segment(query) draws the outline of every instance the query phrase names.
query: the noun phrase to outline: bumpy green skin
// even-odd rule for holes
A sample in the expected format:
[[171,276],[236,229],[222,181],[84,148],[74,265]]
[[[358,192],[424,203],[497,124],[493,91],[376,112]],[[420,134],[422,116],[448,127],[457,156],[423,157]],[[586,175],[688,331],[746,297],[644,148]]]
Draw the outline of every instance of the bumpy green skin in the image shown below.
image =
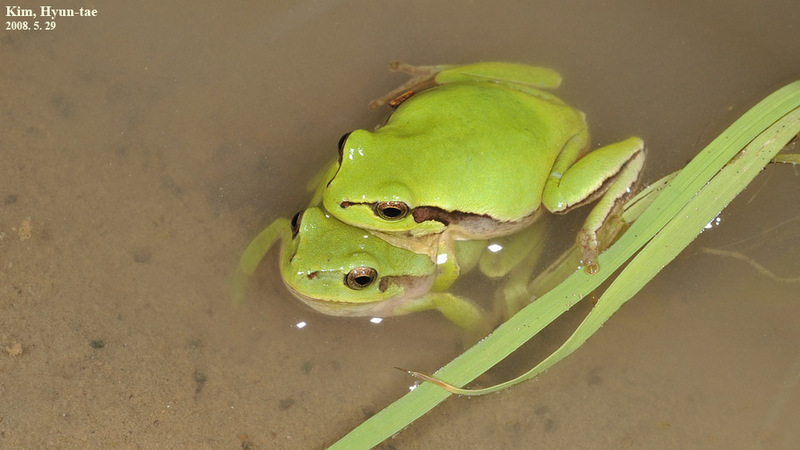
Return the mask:
[[[559,81],[558,75],[549,69],[506,63],[480,63],[466,66],[399,67],[416,75],[415,80],[423,82],[431,79],[439,85],[411,96],[398,107],[384,126],[375,131],[355,130],[343,143],[338,170],[327,183],[322,194],[323,206],[340,220],[360,228],[415,237],[448,231],[453,239],[479,239],[511,233],[533,220],[542,206],[552,212],[562,213],[599,197],[619,179],[623,186],[614,192],[625,191],[636,179],[643,161],[643,142],[637,137],[596,150],[581,158],[588,146],[589,136],[583,114],[536,87],[556,87]],[[439,216],[409,214],[401,218],[388,220],[375,213],[375,205],[388,201],[404,202],[415,212],[434,209]],[[613,201],[592,215],[580,240],[588,247],[596,246],[596,231],[615,205]]]

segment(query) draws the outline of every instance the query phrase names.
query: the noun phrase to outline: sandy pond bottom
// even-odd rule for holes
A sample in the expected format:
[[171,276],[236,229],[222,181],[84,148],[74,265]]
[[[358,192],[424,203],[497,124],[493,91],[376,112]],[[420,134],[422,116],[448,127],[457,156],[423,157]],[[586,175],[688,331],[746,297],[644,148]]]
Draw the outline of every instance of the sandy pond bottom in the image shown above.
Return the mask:
[[[0,41],[0,448],[321,448],[406,392],[412,381],[393,366],[432,371],[461,352],[461,333],[433,313],[392,319],[379,323],[314,315],[289,296],[277,275],[274,255],[259,269],[251,298],[238,311],[231,308],[225,289],[240,251],[254,234],[278,215],[291,215],[306,202],[305,181],[332,156],[341,133],[378,122],[363,106],[400,82],[383,68],[395,57],[419,64],[500,59],[555,66],[566,78],[558,94],[587,113],[596,145],[640,134],[649,146],[645,179],[651,181],[678,168],[749,106],[775,88],[800,77],[796,55],[798,10],[791,2],[741,3],[723,10],[714,1],[666,6],[636,2],[495,2],[454,9],[450,3],[318,2],[253,5],[238,2],[221,11],[216,3],[188,2],[180,13],[155,1],[128,5],[97,5],[97,18],[62,18],[53,32],[4,31]],[[771,227],[798,218],[799,175],[794,167],[772,167],[723,213],[720,226],[707,232],[610,321],[586,346],[536,380],[499,394],[473,399],[451,399],[385,444],[384,448],[622,448],[795,448],[800,440],[800,365],[797,285],[772,281],[741,262],[703,253],[701,246],[741,251],[785,277],[796,277],[800,251],[796,221],[770,231]],[[530,366],[538,348],[529,348],[502,368],[495,381]]]

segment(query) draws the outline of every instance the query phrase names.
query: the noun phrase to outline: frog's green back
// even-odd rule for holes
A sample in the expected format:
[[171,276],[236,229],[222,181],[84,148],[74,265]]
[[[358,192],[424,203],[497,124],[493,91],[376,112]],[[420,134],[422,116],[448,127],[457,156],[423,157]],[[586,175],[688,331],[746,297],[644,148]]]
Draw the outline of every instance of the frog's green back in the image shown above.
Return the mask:
[[434,206],[449,211],[463,211],[487,215],[499,220],[518,220],[539,208],[545,183],[557,155],[566,142],[578,133],[585,133],[586,127],[582,114],[549,94],[534,95],[494,83],[459,82],[435,87],[414,96],[401,105],[384,126],[375,132],[357,131],[346,141],[341,166],[325,194],[340,201],[371,202],[399,200],[407,202],[412,208],[419,206]]

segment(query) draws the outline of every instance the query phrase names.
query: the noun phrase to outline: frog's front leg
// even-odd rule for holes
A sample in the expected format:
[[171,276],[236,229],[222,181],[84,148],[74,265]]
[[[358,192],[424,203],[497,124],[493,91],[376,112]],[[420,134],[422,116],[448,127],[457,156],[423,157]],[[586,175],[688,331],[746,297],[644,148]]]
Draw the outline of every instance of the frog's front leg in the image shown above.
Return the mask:
[[279,240],[286,242],[290,240],[291,236],[291,222],[285,218],[278,218],[253,239],[240,257],[239,267],[242,272],[248,275],[252,275],[258,265],[275,242]]
[[431,292],[419,298],[404,304],[395,314],[401,314],[431,310],[437,310],[451,322],[468,331],[482,331],[481,328],[488,323],[486,313],[468,299],[446,292]]
[[461,273],[461,269],[458,258],[456,256],[453,240],[446,233],[441,235],[438,241],[438,246],[434,261],[437,265],[438,275],[431,289],[440,292],[447,290],[457,279]]
[[576,148],[561,153],[546,184],[543,196],[543,204],[550,212],[563,213],[599,198],[599,202],[593,207],[578,236],[578,240],[583,250],[583,260],[586,270],[591,273],[597,270],[596,261],[598,250],[598,231],[606,220],[615,210],[637,182],[644,163],[644,143],[639,137],[633,137],[626,140],[606,146],[591,152],[573,163]]
[[291,222],[285,218],[277,219],[252,240],[240,257],[238,267],[231,282],[231,291],[234,305],[237,306],[242,302],[246,294],[249,278],[253,273],[266,254],[276,241],[281,240],[284,244],[291,239]]
[[431,290],[441,292],[446,290],[457,280],[459,276],[472,270],[478,263],[481,260],[487,244],[485,240],[463,240],[455,241],[449,232],[445,231],[439,235],[435,260],[437,267],[438,275],[434,284]]

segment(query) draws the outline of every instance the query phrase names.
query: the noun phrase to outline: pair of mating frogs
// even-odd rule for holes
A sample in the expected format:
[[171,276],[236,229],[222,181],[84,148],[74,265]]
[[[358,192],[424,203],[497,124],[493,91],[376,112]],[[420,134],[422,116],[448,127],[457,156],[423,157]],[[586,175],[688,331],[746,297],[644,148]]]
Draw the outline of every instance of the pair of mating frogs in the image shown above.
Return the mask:
[[[435,308],[460,327],[475,328],[485,313],[468,299],[446,292],[460,274],[478,265],[484,273],[497,278],[521,266],[530,271],[545,233],[546,212],[561,214],[598,199],[577,237],[587,272],[596,269],[595,258],[602,245],[597,236],[602,226],[638,178],[644,159],[644,144],[637,136],[589,152],[589,134],[584,114],[544,90],[559,86],[561,76],[551,69],[517,64],[491,62],[454,66],[447,65],[416,67],[394,63],[392,69],[411,73],[411,80],[369,107],[375,109],[387,101],[395,110],[384,125],[374,131],[356,130],[341,137],[338,159],[321,173],[309,207],[291,219],[279,218],[252,241],[240,258],[239,273],[250,276],[276,240],[283,241],[280,262],[283,280],[294,294],[317,311],[336,316],[390,316]],[[502,253],[491,252],[500,246],[507,247]],[[506,289],[524,296],[523,289]],[[486,248],[489,239],[494,239],[495,247]]]

